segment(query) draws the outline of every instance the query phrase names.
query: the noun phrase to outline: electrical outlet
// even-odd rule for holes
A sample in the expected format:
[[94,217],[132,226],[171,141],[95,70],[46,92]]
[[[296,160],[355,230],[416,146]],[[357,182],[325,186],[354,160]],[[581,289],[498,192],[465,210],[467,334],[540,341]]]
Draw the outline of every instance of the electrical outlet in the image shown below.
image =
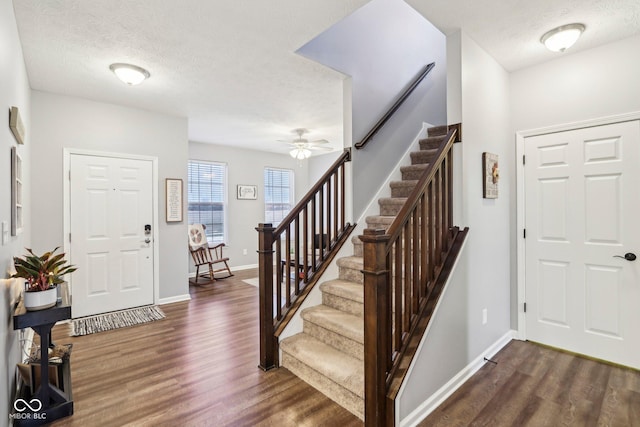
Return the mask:
[[247,255],[247,249],[243,249],[243,255]]
[[487,322],[488,318],[488,312],[486,308],[485,307],[482,311],[482,323],[484,326]]

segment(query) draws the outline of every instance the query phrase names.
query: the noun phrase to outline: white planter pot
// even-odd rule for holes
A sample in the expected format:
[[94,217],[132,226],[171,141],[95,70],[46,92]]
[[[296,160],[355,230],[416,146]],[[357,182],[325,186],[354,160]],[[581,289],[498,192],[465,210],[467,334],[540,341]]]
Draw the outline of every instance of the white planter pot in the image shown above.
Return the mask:
[[55,306],[57,301],[57,288],[54,287],[44,291],[24,291],[24,305],[27,311],[34,311],[46,309]]

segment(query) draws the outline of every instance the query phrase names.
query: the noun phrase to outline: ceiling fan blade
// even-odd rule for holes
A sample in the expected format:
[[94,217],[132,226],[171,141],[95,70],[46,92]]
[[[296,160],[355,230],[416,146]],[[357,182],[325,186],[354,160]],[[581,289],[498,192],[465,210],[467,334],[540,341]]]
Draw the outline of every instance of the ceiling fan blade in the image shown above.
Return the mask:
[[319,139],[321,140],[317,140],[311,141],[311,143],[316,144],[325,144],[329,143],[329,141],[325,139]]
[[332,151],[332,149],[331,147],[317,146],[309,146],[305,148],[307,148],[311,150],[326,151]]

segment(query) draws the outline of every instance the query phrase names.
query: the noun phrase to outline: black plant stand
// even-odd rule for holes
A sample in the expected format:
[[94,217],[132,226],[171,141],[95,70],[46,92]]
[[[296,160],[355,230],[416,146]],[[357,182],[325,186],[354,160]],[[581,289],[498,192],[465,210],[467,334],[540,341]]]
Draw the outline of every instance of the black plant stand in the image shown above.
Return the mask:
[[[25,401],[29,402],[33,399],[38,399],[42,404],[42,408],[37,411],[32,411],[28,408],[22,412],[14,412],[14,426],[34,426],[47,424],[53,421],[73,414],[73,404],[69,371],[69,360],[63,361],[65,374],[63,380],[64,391],[49,383],[49,364],[48,349],[55,346],[51,340],[51,330],[57,321],[71,319],[71,305],[59,302],[55,307],[38,311],[26,311],[22,305],[18,306],[13,316],[14,330],[31,327],[40,337],[40,347],[41,351],[40,362],[40,387]],[[37,401],[32,404],[37,406]]]

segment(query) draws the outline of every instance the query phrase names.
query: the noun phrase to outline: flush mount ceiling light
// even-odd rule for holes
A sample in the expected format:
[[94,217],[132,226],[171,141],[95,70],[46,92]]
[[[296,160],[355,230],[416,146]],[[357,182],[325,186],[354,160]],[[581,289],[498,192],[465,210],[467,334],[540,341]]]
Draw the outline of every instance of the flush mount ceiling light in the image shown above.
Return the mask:
[[585,25],[578,23],[574,23],[572,24],[564,25],[551,30],[543,35],[540,40],[548,49],[554,52],[563,52],[574,44],[585,29]]
[[114,73],[120,80],[129,85],[136,85],[142,83],[146,79],[150,77],[150,73],[145,69],[135,65],[123,63],[114,63],[109,66],[110,70],[114,72]]

